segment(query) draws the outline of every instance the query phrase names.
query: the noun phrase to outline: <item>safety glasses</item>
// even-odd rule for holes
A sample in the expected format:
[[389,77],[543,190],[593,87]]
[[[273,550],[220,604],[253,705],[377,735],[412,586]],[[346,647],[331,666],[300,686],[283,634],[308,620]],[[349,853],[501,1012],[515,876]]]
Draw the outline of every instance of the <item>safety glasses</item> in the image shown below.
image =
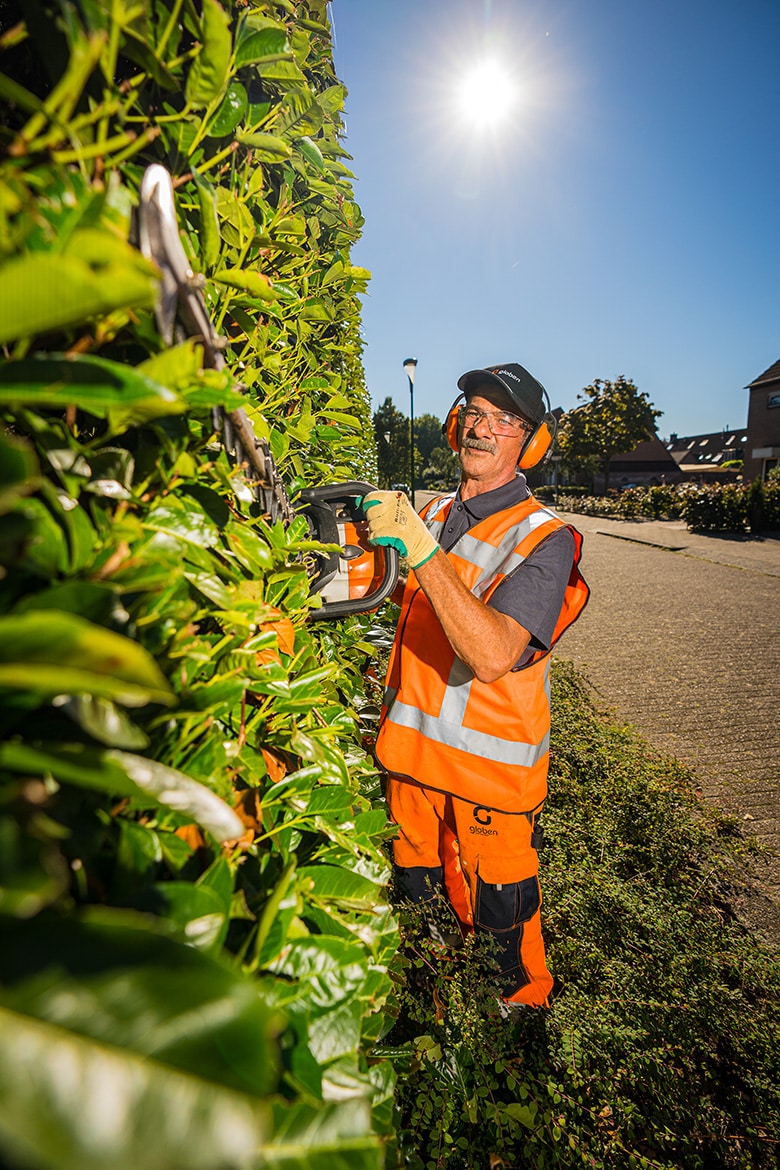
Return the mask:
[[507,411],[489,410],[483,410],[474,406],[464,406],[459,407],[458,414],[458,420],[461,427],[470,429],[477,426],[484,417],[487,421],[488,427],[493,435],[512,436],[531,429],[528,423],[519,416]]

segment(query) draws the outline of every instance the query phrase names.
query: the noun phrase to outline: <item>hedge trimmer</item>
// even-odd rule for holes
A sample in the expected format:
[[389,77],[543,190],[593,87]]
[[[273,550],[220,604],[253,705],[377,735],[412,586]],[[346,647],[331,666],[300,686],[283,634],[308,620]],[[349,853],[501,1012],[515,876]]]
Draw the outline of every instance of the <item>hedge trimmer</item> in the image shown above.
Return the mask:
[[[398,579],[399,559],[396,549],[368,544],[368,525],[361,506],[362,498],[374,489],[371,485],[355,481],[304,490],[295,504],[291,501],[266,440],[258,437],[244,408],[227,411],[220,407],[213,409],[213,424],[230,459],[243,469],[263,515],[288,526],[297,514],[305,517],[311,539],[331,547],[312,558],[311,589],[322,597],[323,607],[309,612],[312,619],[334,618],[374,610],[390,595]],[[216,334],[202,294],[203,278],[194,273],[184,251],[178,231],[171,178],[166,168],[156,163],[146,169],[141,185],[138,232],[141,252],[160,269],[161,279],[154,317],[167,346],[188,338],[197,338],[203,346],[205,367],[219,370],[224,368],[223,350],[227,341]]]

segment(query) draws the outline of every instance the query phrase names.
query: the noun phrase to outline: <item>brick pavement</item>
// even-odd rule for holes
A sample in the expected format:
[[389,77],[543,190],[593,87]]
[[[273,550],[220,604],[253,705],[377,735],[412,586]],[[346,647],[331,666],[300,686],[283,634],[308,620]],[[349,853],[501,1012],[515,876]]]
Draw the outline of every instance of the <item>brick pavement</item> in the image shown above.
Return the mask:
[[780,539],[721,538],[688,533],[682,522],[626,522],[572,515],[568,518],[585,535],[583,572],[593,592],[587,609],[559,645],[558,656],[571,659],[582,670],[604,705],[638,728],[647,741],[692,767],[705,799],[738,817],[744,827],[772,850],[772,856],[754,866],[752,892],[736,898],[738,913],[767,938],[780,943],[780,721],[777,717],[777,680],[780,663]]

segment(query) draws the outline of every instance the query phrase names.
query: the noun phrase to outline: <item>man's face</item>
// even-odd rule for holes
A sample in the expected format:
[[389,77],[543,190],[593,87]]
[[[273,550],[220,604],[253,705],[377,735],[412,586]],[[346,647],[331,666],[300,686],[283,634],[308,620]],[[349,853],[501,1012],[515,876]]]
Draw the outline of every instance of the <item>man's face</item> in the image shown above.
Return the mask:
[[[533,428],[526,420],[522,420],[522,428],[515,434],[493,434],[488,418],[484,416],[470,426],[467,422],[458,428],[459,454],[464,480],[472,481],[486,491],[511,481],[515,475],[520,453]],[[517,416],[517,409],[508,397],[489,385],[483,385],[470,395],[466,405],[491,413],[494,418],[498,412],[509,411]]]

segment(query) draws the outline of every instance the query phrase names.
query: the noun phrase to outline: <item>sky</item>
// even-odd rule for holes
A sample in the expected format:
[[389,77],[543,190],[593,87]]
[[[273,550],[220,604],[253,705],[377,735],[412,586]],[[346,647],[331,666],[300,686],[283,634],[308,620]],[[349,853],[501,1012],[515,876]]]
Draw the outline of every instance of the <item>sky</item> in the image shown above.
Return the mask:
[[[351,259],[373,273],[363,305],[364,368],[374,408],[388,396],[408,416],[411,396],[402,361],[417,357],[413,412],[446,416],[463,371],[509,361],[520,362],[547,387],[553,407],[573,408],[583,387],[598,379],[631,378],[661,412],[659,434],[693,435],[746,425],[749,383],[780,357],[780,0],[331,0],[336,71],[348,89],[345,142],[366,227]],[[470,77],[476,67],[487,68],[486,81]],[[492,93],[482,120],[476,118],[481,102]]]

